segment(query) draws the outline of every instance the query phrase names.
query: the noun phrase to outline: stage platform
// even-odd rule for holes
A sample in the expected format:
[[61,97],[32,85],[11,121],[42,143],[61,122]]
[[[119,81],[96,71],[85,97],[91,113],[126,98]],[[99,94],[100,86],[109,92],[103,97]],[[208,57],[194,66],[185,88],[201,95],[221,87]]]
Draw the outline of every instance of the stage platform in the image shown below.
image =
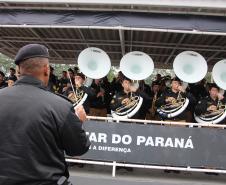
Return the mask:
[[208,175],[204,173],[200,173],[198,172],[194,173],[188,172],[172,173],[174,172],[166,173],[162,170],[158,170],[140,169],[134,168],[132,172],[128,171],[125,169],[120,169],[116,171],[116,177],[112,177],[112,168],[108,166],[85,165],[82,169],[77,166],[70,167],[71,182],[73,182],[73,185],[221,185],[225,184],[226,180],[226,174],[212,175]]

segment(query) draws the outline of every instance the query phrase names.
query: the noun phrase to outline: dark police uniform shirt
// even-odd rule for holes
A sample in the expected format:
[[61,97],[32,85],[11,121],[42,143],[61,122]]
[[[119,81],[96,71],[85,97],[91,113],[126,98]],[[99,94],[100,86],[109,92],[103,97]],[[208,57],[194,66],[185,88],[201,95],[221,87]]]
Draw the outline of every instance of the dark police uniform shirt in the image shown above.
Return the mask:
[[[172,97],[176,99],[177,99],[179,92],[176,93],[171,90],[172,89],[168,89],[162,93],[160,97],[156,100],[156,107],[159,108],[162,106],[167,104],[165,100],[168,97]],[[186,96],[189,100],[189,104],[187,108],[188,108],[190,104],[190,108],[191,107],[196,104],[196,99],[190,94],[192,93],[185,93],[181,92],[181,94],[180,94],[182,98],[186,98]],[[159,115],[161,119],[173,120],[177,121],[182,120],[186,120],[186,114],[184,110],[182,113],[175,117],[171,118],[161,117],[161,115]]]
[[226,100],[225,98],[221,100],[218,103],[218,99],[214,100],[209,96],[206,96],[206,97],[199,101],[195,108],[195,114],[198,116],[202,114],[207,113],[208,106],[209,108],[212,104],[213,105],[217,106],[218,104],[219,103],[223,105],[225,105],[226,104]]
[[85,132],[82,128],[82,124],[74,113],[74,111],[70,102],[50,92],[46,91],[40,81],[30,76],[24,76],[19,80],[17,81],[13,87],[0,90],[0,100],[1,104],[0,109],[0,166],[0,184],[5,185],[48,185],[56,184],[57,180],[62,176],[68,176],[68,171],[64,156],[64,153],[71,156],[76,156],[84,154],[88,150],[90,143],[86,136]]

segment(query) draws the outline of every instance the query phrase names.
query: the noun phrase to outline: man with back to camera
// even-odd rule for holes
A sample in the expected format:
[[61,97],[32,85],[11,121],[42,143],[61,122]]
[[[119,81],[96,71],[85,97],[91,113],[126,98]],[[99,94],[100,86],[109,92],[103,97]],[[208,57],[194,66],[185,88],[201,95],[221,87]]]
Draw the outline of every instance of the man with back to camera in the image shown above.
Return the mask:
[[0,90],[0,100],[1,104],[0,109],[0,162],[1,166],[0,171],[0,184],[9,185],[23,184],[24,185],[43,185],[70,184],[67,179],[69,176],[68,169],[64,157],[64,153],[71,156],[78,156],[83,154],[88,151],[90,143],[86,136],[85,132],[82,127],[81,121],[86,120],[86,115],[83,108],[79,107],[74,111],[72,103],[46,90],[49,78],[50,71],[49,66],[49,53],[45,46],[37,44],[29,44],[20,49],[16,56],[15,61],[20,73],[20,78],[13,87]]

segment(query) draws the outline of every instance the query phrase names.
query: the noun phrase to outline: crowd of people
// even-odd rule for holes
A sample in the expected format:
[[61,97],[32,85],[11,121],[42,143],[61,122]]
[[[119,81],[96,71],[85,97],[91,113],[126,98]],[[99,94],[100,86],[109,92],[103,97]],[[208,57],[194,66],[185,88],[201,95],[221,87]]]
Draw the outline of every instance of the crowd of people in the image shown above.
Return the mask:
[[5,88],[3,87],[8,87],[9,85],[9,87],[13,86],[14,83],[17,79],[16,74],[15,76],[16,70],[14,68],[10,68],[9,71],[9,75],[7,78],[5,75],[1,70],[0,73],[0,89]]
[[[50,66],[48,49],[45,46],[37,44],[30,44],[21,48],[18,52],[15,58],[15,63],[18,69],[10,68],[8,77],[0,70],[0,124],[2,129],[0,131],[0,162],[3,166],[0,170],[0,184],[11,185],[22,184],[26,185],[37,184],[71,184],[68,180],[69,175],[68,168],[65,158],[65,154],[71,156],[79,156],[85,153],[89,150],[90,142],[86,135],[82,124],[86,119],[86,115],[97,116],[109,116],[114,112],[118,115],[122,114],[121,110],[125,110],[125,113],[133,107],[140,106],[130,118],[132,119],[169,120],[188,122],[194,122],[194,113],[199,116],[207,114],[208,120],[211,114],[218,118],[218,117],[225,114],[225,105],[226,101],[218,86],[213,83],[208,84],[203,80],[195,84],[189,84],[186,87],[179,78],[167,76],[163,77],[158,73],[155,79],[150,86],[141,81],[137,84],[119,72],[116,78],[110,83],[107,78],[90,80],[86,83],[87,78],[81,73],[77,67],[62,72],[62,76],[58,78],[54,73],[54,68]],[[221,119],[219,123],[225,124],[225,120]],[[175,110],[175,112],[167,114],[170,110]],[[141,100],[137,105],[137,100]]]
[[[207,83],[205,79],[204,79],[197,83],[193,84],[189,84],[185,87],[180,79],[176,77],[172,78],[169,76],[161,76],[161,74],[157,74],[154,81],[150,84],[146,84],[143,80],[139,82],[139,88],[135,87],[133,82],[129,78],[125,77],[121,71],[118,74],[110,83],[107,77],[100,79],[94,79],[91,84],[87,85],[86,82],[86,76],[80,72],[78,67],[71,68],[66,71],[62,71],[61,77],[57,77],[54,73],[54,68],[50,66],[50,76],[47,89],[52,92],[70,99],[74,103],[78,102],[78,99],[83,97],[86,93],[86,97],[83,103],[82,103],[85,109],[87,115],[94,116],[101,116],[106,117],[111,115],[112,111],[117,111],[119,107],[131,104],[131,97],[139,96],[143,98],[143,102],[140,108],[131,118],[134,119],[161,120],[170,120],[188,122],[197,122],[194,118],[194,113],[198,116],[210,112],[216,111],[221,105],[225,105],[226,101],[223,94],[220,94],[220,88],[214,83]],[[189,99],[189,103],[185,110],[177,116],[167,116],[163,111],[157,111],[163,107],[167,109],[176,105],[178,100],[183,100]],[[15,68],[9,68],[9,77],[6,77],[4,73],[0,71],[0,88],[8,87],[12,86],[17,79]]]

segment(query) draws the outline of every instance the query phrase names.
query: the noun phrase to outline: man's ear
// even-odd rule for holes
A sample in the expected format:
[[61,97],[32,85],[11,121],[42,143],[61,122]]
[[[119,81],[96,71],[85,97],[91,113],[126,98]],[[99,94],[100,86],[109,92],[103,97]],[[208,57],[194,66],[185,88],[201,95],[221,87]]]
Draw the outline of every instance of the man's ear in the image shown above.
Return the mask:
[[44,76],[49,76],[50,70],[50,68],[48,64],[46,64],[43,66]]
[[16,65],[16,73],[15,73],[17,77],[20,77],[20,66],[18,65]]

